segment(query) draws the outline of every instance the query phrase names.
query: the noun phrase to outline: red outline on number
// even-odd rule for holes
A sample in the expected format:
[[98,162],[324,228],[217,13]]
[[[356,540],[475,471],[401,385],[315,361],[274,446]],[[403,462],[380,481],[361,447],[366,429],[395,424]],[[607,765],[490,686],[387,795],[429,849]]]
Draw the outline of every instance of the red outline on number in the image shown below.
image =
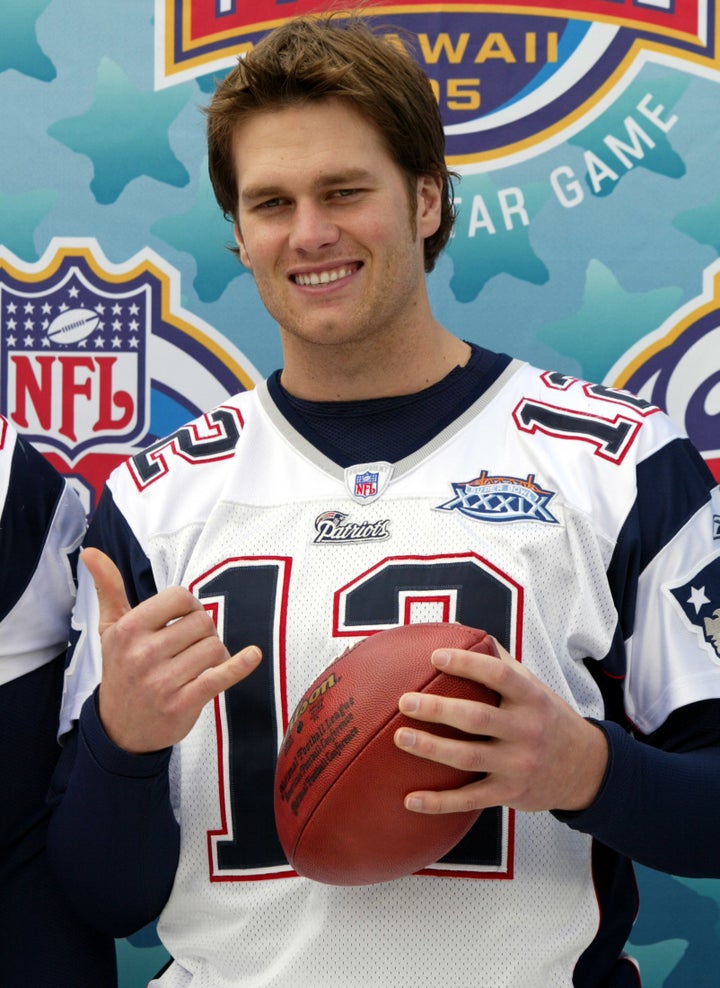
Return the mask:
[[[348,630],[339,630],[340,600],[349,588],[365,580],[368,576],[389,564],[415,561],[431,563],[438,560],[458,560],[475,559],[487,570],[498,575],[504,582],[514,587],[517,593],[517,613],[515,619],[514,637],[515,657],[518,661],[522,661],[521,654],[522,649],[520,632],[522,627],[523,595],[522,587],[499,568],[477,553],[470,551],[458,553],[451,553],[428,555],[409,555],[387,556],[371,567],[335,591],[333,601],[333,637],[365,637],[379,632],[383,627],[355,628]],[[438,588],[434,590],[439,593]]]
[[[339,620],[340,602],[349,588],[362,582],[371,574],[390,564],[412,561],[431,563],[438,560],[460,560],[475,559],[486,570],[496,574],[505,583],[515,588],[517,605],[515,618],[514,639],[511,645],[515,650],[515,658],[522,662],[522,650],[521,635],[524,595],[522,587],[499,568],[475,552],[470,551],[462,553],[437,554],[429,556],[414,555],[402,556],[389,556],[358,575],[335,592],[333,599],[333,637],[353,637],[374,635],[383,628],[357,628],[347,631],[339,631]],[[464,869],[460,866],[452,868],[426,868],[414,873],[422,877],[462,878],[468,880],[510,880],[514,878],[515,811],[508,807],[506,841],[506,862],[504,871],[487,871]]]
[[443,869],[429,867],[414,873],[421,876],[488,880],[495,881],[512,880],[514,876],[515,817],[515,810],[511,807],[507,807],[508,812],[507,821],[507,858],[506,871],[490,872],[476,872],[458,869]]
[[[213,851],[213,838],[229,837],[223,765],[224,761],[223,715],[220,706],[220,694],[213,701],[217,756],[218,794],[220,825],[218,829],[206,831],[209,873],[210,882],[264,881],[270,879],[296,877],[297,873],[288,864],[285,870],[259,872],[255,874],[231,874],[218,872]],[[237,563],[248,562],[259,565],[270,562],[281,564],[282,576],[279,582],[280,600],[287,600],[292,558],[285,556],[241,556],[229,558],[217,564],[194,579],[188,588],[193,592],[195,587],[212,575]],[[288,720],[286,688],[286,659],[285,652],[287,608],[282,605],[279,610],[278,638],[279,652],[276,663],[279,676],[278,690],[281,702],[282,728],[284,732]],[[212,605],[206,608],[217,623],[217,610]]]
[[[244,421],[239,409],[229,405],[222,404],[204,415],[199,419],[178,428],[165,439],[150,445],[156,447],[149,455],[147,450],[141,450],[138,455],[146,455],[150,462],[158,464],[162,470],[144,483],[135,470],[134,457],[127,460],[127,466],[135,485],[140,492],[168,474],[171,468],[166,457],[167,452],[193,466],[198,466],[231,458],[235,455],[237,443],[228,452],[214,456],[189,457],[177,445],[178,433],[183,431],[191,434],[194,445],[201,449],[204,443],[213,441],[223,435],[221,423],[211,421],[209,417],[214,411],[221,409],[233,413],[238,421],[240,435],[244,428]],[[203,436],[199,433],[198,424],[201,420],[207,425],[208,434]]]
[[[643,423],[619,414],[613,419],[591,413],[568,409],[567,407],[554,405],[534,398],[523,397],[513,411],[513,419],[518,429],[526,434],[533,435],[537,432],[562,440],[584,442],[594,446],[594,455],[611,463],[620,464],[634,443]],[[535,421],[528,427],[520,418],[520,410],[527,405],[534,405],[555,411],[568,418],[580,420],[585,419],[604,423],[611,426],[617,425],[620,421],[628,423],[632,428],[625,439],[622,447],[616,456],[603,452],[604,448],[602,441],[594,437],[577,432],[555,431]],[[592,398],[599,400],[596,395]]]
[[434,596],[424,596],[420,595],[413,597],[409,596],[404,599],[403,624],[407,624],[411,623],[409,619],[411,609],[414,604],[434,603],[442,605],[443,613],[442,622],[447,623],[449,619],[449,601],[447,595],[438,595]]

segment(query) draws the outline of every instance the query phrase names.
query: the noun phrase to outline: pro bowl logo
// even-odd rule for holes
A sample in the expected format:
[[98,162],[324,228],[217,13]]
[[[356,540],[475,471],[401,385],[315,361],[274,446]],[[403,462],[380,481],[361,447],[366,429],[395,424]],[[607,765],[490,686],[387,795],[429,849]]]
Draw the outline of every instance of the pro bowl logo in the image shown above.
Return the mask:
[[236,392],[250,388],[257,376],[251,365],[211,328],[179,307],[179,275],[148,248],[121,265],[110,264],[95,240],[54,240],[38,263],[26,264],[0,246],[0,412],[76,485],[90,514],[108,474],[118,463]]
[[631,391],[667,412],[676,424],[683,429],[704,457],[715,477],[720,481],[720,260],[704,271],[702,294],[677,311],[655,332],[641,340],[618,361],[607,375],[606,382],[614,387]]
[[[599,111],[617,85],[632,77],[632,70],[646,58],[694,63],[699,69],[718,68],[715,22],[716,5],[698,0],[583,0],[545,5],[522,0],[507,4],[465,0],[427,4],[398,0],[389,4],[367,5],[365,14],[388,26],[388,34],[397,44],[406,44],[405,33],[416,40],[411,49],[431,80],[446,126],[448,162],[455,166],[505,166],[514,155],[531,156],[560,141]],[[251,4],[233,0],[155,0],[155,84],[158,89],[233,66],[267,31],[294,16],[323,10],[316,0],[256,0]]]
[[485,469],[478,476],[470,480],[452,484],[455,497],[437,506],[437,510],[456,511],[474,520],[498,523],[522,521],[533,521],[554,524],[559,523],[548,507],[556,492],[543,489],[532,474],[525,478],[490,475]]

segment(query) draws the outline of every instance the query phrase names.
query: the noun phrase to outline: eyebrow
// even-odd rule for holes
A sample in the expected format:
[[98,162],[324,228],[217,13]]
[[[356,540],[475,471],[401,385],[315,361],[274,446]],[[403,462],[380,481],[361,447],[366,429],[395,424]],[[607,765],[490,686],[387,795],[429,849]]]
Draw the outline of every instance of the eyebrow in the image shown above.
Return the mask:
[[[366,183],[374,180],[372,174],[366,169],[358,167],[351,167],[338,172],[330,172],[319,176],[313,183],[313,188],[317,191],[330,187],[349,186],[359,183]],[[278,197],[284,195],[286,191],[282,185],[277,184],[249,186],[241,191],[241,201],[249,202],[261,199]]]

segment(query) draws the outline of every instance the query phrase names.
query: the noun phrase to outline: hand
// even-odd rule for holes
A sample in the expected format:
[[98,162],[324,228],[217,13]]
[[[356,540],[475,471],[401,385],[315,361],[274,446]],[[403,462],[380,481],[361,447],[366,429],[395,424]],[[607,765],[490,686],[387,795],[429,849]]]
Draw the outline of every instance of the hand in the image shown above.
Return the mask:
[[453,726],[482,740],[449,740],[420,729],[400,728],[395,735],[396,746],[414,755],[486,776],[457,790],[410,792],[404,802],[408,810],[430,814],[474,810],[503,805],[526,811],[585,809],[591,804],[600,788],[607,764],[608,752],[604,732],[589,722],[496,643],[499,658],[457,649],[437,650],[432,655],[432,663],[443,672],[481,682],[501,696],[499,707],[469,700],[407,692],[399,700],[399,710],[412,719]]
[[245,677],[258,665],[262,655],[256,646],[250,646],[231,657],[218,636],[213,620],[197,598],[183,587],[171,587],[131,608],[128,602],[121,574],[111,559],[98,549],[88,548],[80,555],[95,584],[99,605],[99,632],[102,646],[103,670],[99,694],[100,717],[106,732],[114,744],[130,752],[146,753],[174,745],[189,733],[207,702]]

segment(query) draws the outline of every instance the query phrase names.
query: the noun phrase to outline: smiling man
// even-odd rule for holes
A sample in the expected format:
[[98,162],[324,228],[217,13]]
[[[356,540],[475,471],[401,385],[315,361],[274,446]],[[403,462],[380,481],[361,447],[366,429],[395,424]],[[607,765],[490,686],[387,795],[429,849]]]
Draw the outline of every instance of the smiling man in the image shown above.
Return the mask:
[[235,230],[241,261],[252,270],[263,302],[279,324],[286,364],[280,381],[293,395],[315,399],[366,398],[415,392],[441,379],[454,366],[467,363],[471,349],[443,328],[431,314],[426,288],[423,245],[426,238],[437,231],[440,221],[442,184],[438,175],[420,175],[410,191],[406,177],[388,154],[377,128],[339,98],[294,105],[238,122],[234,137],[234,155],[239,199]]
[[[167,988],[435,986],[439,988],[623,988],[640,985],[637,964],[623,953],[638,905],[631,860],[678,874],[720,876],[716,823],[720,802],[720,664],[673,594],[701,572],[708,587],[720,567],[712,520],[720,509],[717,490],[700,456],[662,413],[635,396],[599,387],[463,342],[434,319],[425,280],[452,231],[454,208],[440,115],[428,80],[410,57],[354,16],[293,20],[269,34],[221,83],[208,110],[209,168],[219,205],[233,225],[240,262],[249,267],[283,340],[283,369],[129,460],[110,477],[82,556],[75,624],[80,631],[67,676],[50,848],[53,863],[77,909],[104,930],[122,936],[154,919],[173,962],[153,984]],[[432,620],[457,621],[492,633],[502,659],[441,647],[431,661],[447,673],[484,683],[501,696],[499,706],[407,692],[397,702],[410,721],[394,738],[409,760],[427,758],[475,772],[478,780],[456,791],[408,791],[404,811],[421,815],[483,809],[477,825],[449,856],[420,875],[360,888],[324,886],[294,875],[282,853],[273,819],[273,775],[282,732],[305,687],[349,644],[390,625]],[[372,793],[359,793],[358,809],[373,826]]]

